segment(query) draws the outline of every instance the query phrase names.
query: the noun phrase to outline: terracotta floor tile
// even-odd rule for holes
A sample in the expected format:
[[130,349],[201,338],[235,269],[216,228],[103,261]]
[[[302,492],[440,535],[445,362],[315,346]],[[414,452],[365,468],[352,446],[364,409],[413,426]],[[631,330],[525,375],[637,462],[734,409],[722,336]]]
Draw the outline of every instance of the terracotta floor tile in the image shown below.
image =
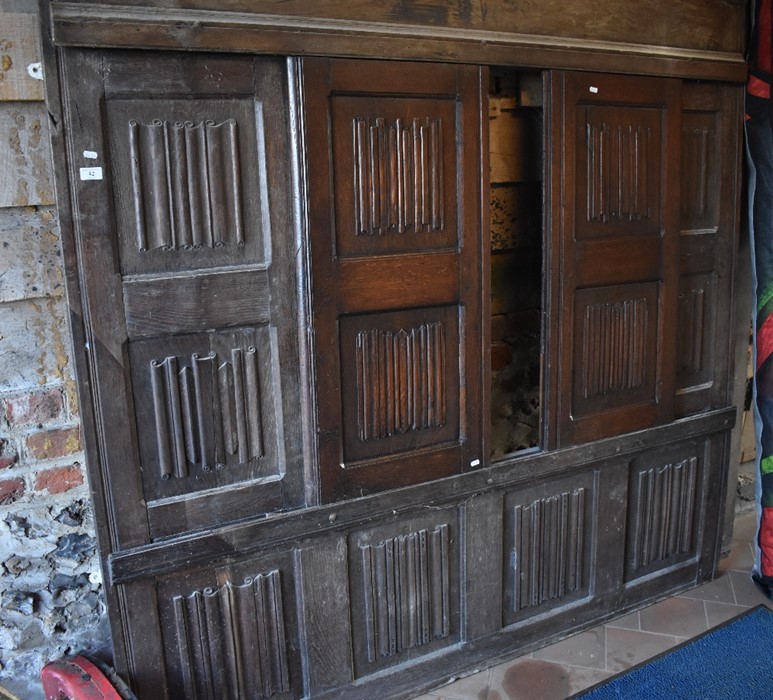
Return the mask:
[[633,630],[640,630],[639,612],[637,611],[625,615],[610,621],[605,625],[608,627],[612,627]]
[[554,644],[534,652],[533,658],[574,666],[600,670],[605,669],[605,632],[602,626],[580,633]]
[[748,607],[753,607],[764,603],[769,608],[773,609],[773,602],[766,598],[756,587],[752,581],[749,573],[745,572],[730,571],[729,573],[735,594],[735,601],[737,605]]
[[680,637],[691,637],[707,630],[708,626],[704,604],[702,600],[673,597],[640,610],[641,631],[656,633]]
[[594,685],[615,676],[613,672],[591,669],[581,669],[577,668],[573,669],[570,668],[570,692],[573,694],[587,689]]
[[747,610],[747,607],[742,606],[711,602],[706,601],[705,605],[708,619],[709,627],[712,628],[727,621],[736,617]]
[[724,573],[716,579],[697,588],[689,590],[679,595],[680,598],[710,601],[731,604],[735,604],[736,601],[730,577],[728,573]]
[[606,671],[620,672],[669,649],[677,644],[677,637],[658,634],[611,628],[607,628],[607,658]]

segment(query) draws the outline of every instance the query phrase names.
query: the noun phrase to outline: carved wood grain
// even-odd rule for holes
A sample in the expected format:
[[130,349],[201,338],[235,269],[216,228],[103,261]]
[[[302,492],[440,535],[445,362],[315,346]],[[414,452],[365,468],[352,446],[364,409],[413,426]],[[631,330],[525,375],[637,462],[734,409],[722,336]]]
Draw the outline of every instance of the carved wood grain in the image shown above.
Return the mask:
[[651,314],[645,297],[616,302],[608,302],[586,306],[583,322],[582,377],[582,396],[588,398],[642,387],[646,378],[645,367],[650,359],[647,355],[647,325]]
[[571,492],[566,492],[534,501],[527,506],[516,506],[513,513],[514,525],[514,536],[513,549],[516,555],[513,603],[514,612],[527,608],[536,607],[574,593],[584,587],[587,574],[584,568],[588,524],[585,520],[586,489],[578,488]]
[[375,440],[395,434],[443,426],[446,422],[445,372],[446,350],[443,324],[429,323],[411,329],[394,332],[377,330],[360,331],[356,337],[357,389],[359,394],[358,409],[358,429],[360,441]]
[[587,123],[586,128],[587,154],[587,221],[607,223],[620,220],[633,221],[650,218],[652,214],[649,204],[648,181],[647,172],[651,131],[643,125],[612,125],[603,123]]
[[194,700],[218,700],[222,698],[266,698],[286,693],[290,688],[288,669],[283,599],[280,572],[276,571],[247,578],[241,585],[228,581],[216,589],[208,588],[174,598],[173,603],[185,697]]
[[[105,115],[109,139],[109,174],[114,183],[117,231],[119,240],[121,272],[125,275],[160,274],[205,268],[266,263],[266,247],[271,238],[266,149],[270,137],[264,131],[267,110],[271,109],[270,103],[240,94],[210,94],[208,84],[200,85],[202,93],[190,100],[191,87],[181,94],[175,91],[183,69],[174,59],[154,69],[157,74],[144,90],[130,79],[121,92],[117,83],[105,97]],[[204,73],[220,69],[233,74],[234,63],[220,59],[211,66],[203,65]],[[148,64],[129,62],[133,68],[151,70]],[[120,74],[129,68],[123,65]]]
[[416,654],[418,649],[436,649],[448,645],[459,630],[456,616],[458,611],[457,588],[453,578],[458,566],[458,553],[454,544],[453,525],[436,517],[429,519],[425,517],[411,518],[402,523],[383,524],[370,531],[356,533],[350,541],[356,552],[351,562],[352,601],[359,611],[354,623],[355,645],[355,666],[359,677],[366,668],[370,671],[397,663]]
[[353,122],[354,174],[354,202],[355,228],[357,235],[374,235],[403,234],[409,231],[437,231],[443,229],[444,196],[442,136],[443,126],[441,119],[413,119],[406,123],[400,118],[394,119],[357,117]]
[[448,85],[448,76],[435,85],[427,85],[427,94],[420,100],[413,94],[419,87],[420,82],[389,97],[380,94],[366,95],[355,84],[336,92],[330,99],[330,116],[332,167],[336,175],[333,185],[336,207],[335,252],[342,260],[398,253],[411,254],[419,247],[426,252],[457,249],[459,244],[458,220],[459,211],[455,204],[459,162],[455,147],[457,123],[455,85]]
[[713,354],[706,346],[713,331],[712,315],[715,310],[714,280],[712,274],[683,278],[679,298],[679,309],[680,333],[678,347],[679,358],[678,373],[678,388],[711,381],[711,369],[708,362]]
[[700,411],[727,401],[729,378],[727,360],[732,357],[733,338],[724,331],[731,322],[731,310],[726,292],[730,289],[734,261],[736,257],[740,184],[738,173],[739,161],[733,154],[739,146],[740,124],[727,116],[741,96],[733,87],[708,84],[685,83],[682,104],[681,188],[680,285],[679,303],[680,325],[677,353],[676,407],[678,416]]
[[631,497],[629,509],[628,560],[627,575],[630,580],[670,561],[693,554],[696,546],[695,514],[700,486],[699,481],[699,458],[690,457],[680,461],[641,469],[633,469],[631,475]]
[[205,471],[225,467],[226,453],[236,457],[239,465],[264,456],[262,415],[257,350],[253,345],[244,349],[233,347],[230,358],[218,358],[214,351],[204,355],[194,354],[189,358],[168,357],[151,361],[150,366],[160,478],[185,478],[190,475],[189,464],[198,466]]
[[[460,439],[460,407],[454,399],[460,387],[459,362],[459,310],[452,305],[433,308],[348,316],[342,319],[339,328],[343,421],[342,465],[354,473],[366,466],[384,471],[384,479],[390,469],[413,452],[436,448],[453,449]],[[426,454],[422,459],[424,468],[433,460]]]
[[168,250],[214,248],[224,245],[244,245],[237,122],[233,119],[220,123],[208,119],[197,123],[155,119],[150,123],[140,123],[132,118],[128,124],[137,245],[140,252],[157,249]]

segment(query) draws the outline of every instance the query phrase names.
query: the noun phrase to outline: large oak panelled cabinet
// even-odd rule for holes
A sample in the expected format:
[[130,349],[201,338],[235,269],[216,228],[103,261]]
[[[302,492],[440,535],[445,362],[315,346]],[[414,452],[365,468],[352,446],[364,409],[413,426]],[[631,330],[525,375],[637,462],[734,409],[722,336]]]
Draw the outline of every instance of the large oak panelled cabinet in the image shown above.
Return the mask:
[[[260,12],[236,2],[220,7],[75,2],[42,4],[58,193],[85,437],[118,667],[141,698],[319,698],[408,697],[461,672],[525,651],[714,576],[718,560],[732,409],[731,301],[738,220],[742,6],[731,2],[660,2],[649,7],[654,35],[634,43],[633,3],[605,0],[618,25],[595,27],[573,2],[553,18],[505,3],[384,3],[384,7],[274,3]],[[502,102],[513,124],[532,124],[513,167],[530,170],[535,182],[512,190],[537,224],[532,251],[511,250],[513,286],[533,278],[535,426],[531,442],[494,459],[492,416],[493,295],[492,194],[494,187],[492,106],[503,85],[516,86]]]

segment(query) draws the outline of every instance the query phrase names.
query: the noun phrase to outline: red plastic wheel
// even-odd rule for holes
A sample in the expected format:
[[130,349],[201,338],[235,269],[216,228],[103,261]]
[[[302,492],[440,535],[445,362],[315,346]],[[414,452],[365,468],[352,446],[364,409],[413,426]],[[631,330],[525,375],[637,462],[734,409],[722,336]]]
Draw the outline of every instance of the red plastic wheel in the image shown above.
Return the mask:
[[81,656],[73,656],[60,659],[46,664],[41,672],[41,677],[46,700],[122,700],[122,697],[106,677],[92,662]]

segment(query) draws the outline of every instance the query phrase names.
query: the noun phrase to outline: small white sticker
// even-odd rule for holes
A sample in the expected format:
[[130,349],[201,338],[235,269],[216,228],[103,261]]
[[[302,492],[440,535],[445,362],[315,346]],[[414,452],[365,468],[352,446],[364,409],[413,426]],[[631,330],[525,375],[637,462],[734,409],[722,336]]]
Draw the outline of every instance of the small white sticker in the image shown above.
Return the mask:
[[480,465],[480,463],[481,463],[479,459],[475,459],[470,462],[470,466],[472,467],[476,467]]
[[98,153],[94,151],[89,150],[85,150],[84,152],[83,150],[83,157],[89,159],[97,159],[98,157]]
[[589,89],[590,92],[595,94],[599,92],[599,88],[595,86],[590,86]]
[[103,171],[101,167],[89,167],[87,168],[80,168],[80,180],[84,181],[95,180],[103,180]]
[[32,63],[27,66],[27,71],[28,75],[34,79],[39,80],[43,80],[43,71],[41,62],[35,62],[37,63]]

